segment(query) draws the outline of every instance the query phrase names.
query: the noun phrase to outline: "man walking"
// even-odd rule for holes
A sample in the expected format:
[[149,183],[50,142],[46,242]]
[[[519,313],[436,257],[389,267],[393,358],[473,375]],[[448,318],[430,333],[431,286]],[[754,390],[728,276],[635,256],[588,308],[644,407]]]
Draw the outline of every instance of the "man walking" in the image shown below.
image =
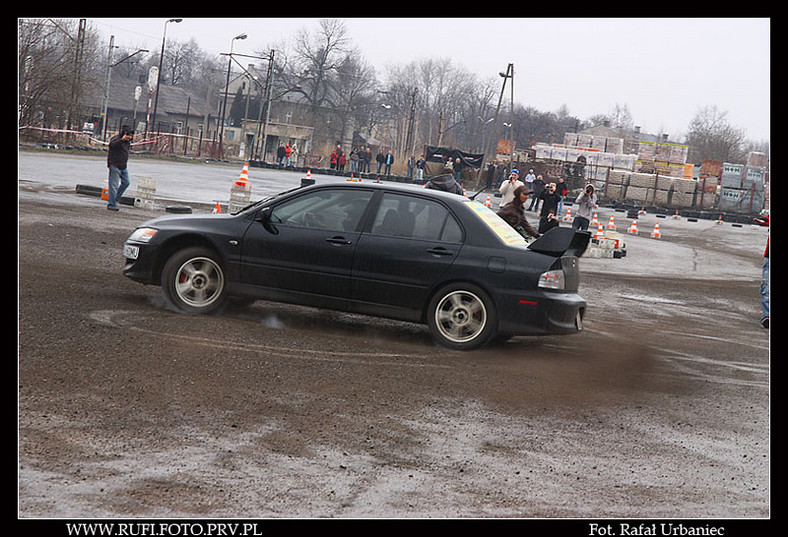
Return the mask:
[[128,170],[127,166],[130,148],[130,144],[133,137],[134,131],[126,126],[122,126],[120,132],[110,139],[107,158],[107,162],[109,171],[108,176],[108,199],[107,210],[118,211],[117,203],[128,187],[130,183]]

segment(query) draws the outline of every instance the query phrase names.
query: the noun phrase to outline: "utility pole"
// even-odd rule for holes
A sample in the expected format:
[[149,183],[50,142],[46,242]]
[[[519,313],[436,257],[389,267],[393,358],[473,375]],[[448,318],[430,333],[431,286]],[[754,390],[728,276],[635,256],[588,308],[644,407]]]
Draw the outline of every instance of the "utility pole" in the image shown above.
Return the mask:
[[499,73],[504,79],[499,96],[498,102],[490,131],[487,136],[485,144],[483,147],[483,154],[480,164],[479,171],[477,175],[477,179],[480,180],[485,168],[485,161],[490,153],[491,147],[491,140],[496,128],[502,101],[502,99],[506,85],[506,81],[509,77],[513,79],[513,64],[508,64],[506,72]]

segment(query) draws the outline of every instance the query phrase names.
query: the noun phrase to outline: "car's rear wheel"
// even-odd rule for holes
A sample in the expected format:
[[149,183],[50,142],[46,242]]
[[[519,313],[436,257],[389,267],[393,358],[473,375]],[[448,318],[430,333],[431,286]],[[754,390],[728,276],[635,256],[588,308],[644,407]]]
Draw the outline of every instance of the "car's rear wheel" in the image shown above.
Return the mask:
[[201,314],[214,312],[222,306],[227,298],[226,289],[226,279],[218,256],[208,249],[202,248],[188,248],[174,253],[165,264],[162,274],[162,285],[165,295],[173,306],[180,311],[191,314]]
[[434,339],[440,344],[446,347],[461,350],[468,350],[476,348],[485,344],[491,340],[495,334],[497,323],[496,313],[492,300],[482,289],[470,284],[452,284],[440,290],[431,300],[428,311],[428,325]]

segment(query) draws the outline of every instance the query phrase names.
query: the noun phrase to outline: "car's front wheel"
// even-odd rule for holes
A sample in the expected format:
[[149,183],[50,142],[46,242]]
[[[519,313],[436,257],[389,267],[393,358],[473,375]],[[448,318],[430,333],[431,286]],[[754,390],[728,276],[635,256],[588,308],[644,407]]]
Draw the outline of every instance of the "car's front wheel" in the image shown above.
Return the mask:
[[195,314],[210,313],[215,311],[223,305],[227,297],[225,275],[218,257],[210,250],[203,248],[187,248],[174,253],[165,264],[162,273],[162,287],[168,300],[175,308],[184,313]]
[[461,350],[468,350],[476,348],[485,344],[491,340],[495,334],[497,325],[496,311],[492,301],[486,292],[474,285],[468,284],[452,284],[440,290],[431,300],[428,310],[428,325],[433,338],[440,344],[446,347]]

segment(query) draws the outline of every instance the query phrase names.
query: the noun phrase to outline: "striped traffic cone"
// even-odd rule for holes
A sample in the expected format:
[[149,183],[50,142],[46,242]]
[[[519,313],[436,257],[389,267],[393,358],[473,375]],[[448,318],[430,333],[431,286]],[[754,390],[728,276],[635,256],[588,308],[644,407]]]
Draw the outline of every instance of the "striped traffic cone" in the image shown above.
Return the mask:
[[243,168],[239,178],[236,182],[236,184],[240,186],[244,186],[247,184],[248,180],[248,172],[249,166],[248,162],[246,162]]

